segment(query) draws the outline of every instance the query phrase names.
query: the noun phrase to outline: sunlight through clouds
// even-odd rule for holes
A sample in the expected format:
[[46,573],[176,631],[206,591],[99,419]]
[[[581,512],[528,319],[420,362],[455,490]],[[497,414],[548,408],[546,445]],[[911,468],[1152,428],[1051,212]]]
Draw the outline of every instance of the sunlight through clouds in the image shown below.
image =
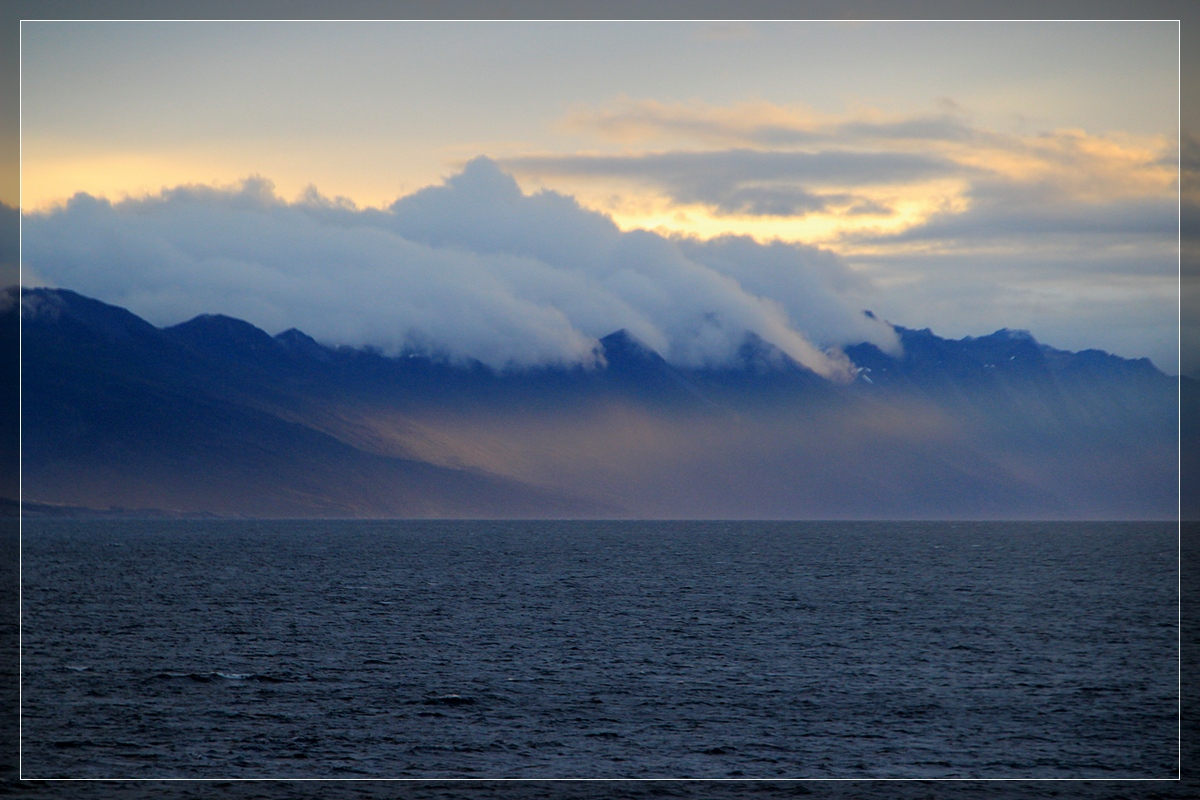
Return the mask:
[[[1082,342],[1171,368],[1177,350],[1175,303],[1139,279],[1173,272],[1177,259],[1177,26],[1171,22],[989,23],[560,23],[491,23],[26,23],[23,38],[23,199],[26,211],[48,212],[80,191],[114,203],[152,199],[173,185],[228,186],[256,174],[272,180],[280,197],[300,197],[313,184],[322,196],[350,198],[366,218],[453,180],[481,156],[500,168],[528,198],[550,192],[600,215],[621,235],[650,233],[666,242],[749,237],[765,248],[777,241],[830,251],[866,282],[840,304],[873,309],[895,322],[954,336],[980,335],[1021,320],[1048,343]],[[1060,313],[1045,313],[1036,277],[1045,271],[1089,294],[1089,303],[1059,302]],[[566,352],[586,352],[589,332]]]
[[[878,235],[895,237],[939,218],[953,217],[1005,194],[1026,209],[1039,205],[1059,211],[1064,203],[1086,213],[1096,206],[1155,199],[1167,203],[1175,194],[1174,140],[1166,136],[1135,136],[1123,133],[1095,134],[1073,128],[1021,136],[973,127],[959,105],[946,98],[939,104],[957,114],[895,116],[868,109],[848,117],[758,102],[721,107],[620,98],[601,108],[576,107],[561,121],[563,128],[622,144],[623,154],[530,155],[503,161],[519,175],[577,180],[577,195],[613,214],[624,227],[646,227],[703,235],[728,233],[829,243]],[[587,185],[592,180],[603,181],[608,199],[598,203]],[[613,189],[624,181],[624,194]],[[647,191],[657,202],[646,203]]]

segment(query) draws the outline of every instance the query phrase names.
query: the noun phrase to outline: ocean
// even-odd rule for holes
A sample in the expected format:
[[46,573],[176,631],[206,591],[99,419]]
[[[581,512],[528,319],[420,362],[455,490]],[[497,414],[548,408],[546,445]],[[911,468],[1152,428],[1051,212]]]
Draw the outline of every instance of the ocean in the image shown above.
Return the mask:
[[1177,537],[1176,523],[353,521],[238,521],[26,519],[22,544],[21,773],[30,778],[735,778],[1175,778],[1179,764]]

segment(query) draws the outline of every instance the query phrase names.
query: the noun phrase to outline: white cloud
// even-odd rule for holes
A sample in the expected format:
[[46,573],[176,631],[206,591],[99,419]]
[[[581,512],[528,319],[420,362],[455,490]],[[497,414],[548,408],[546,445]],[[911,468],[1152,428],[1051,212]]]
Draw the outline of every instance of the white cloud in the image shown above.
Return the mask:
[[459,175],[397,201],[389,210],[362,210],[309,193],[292,204],[279,199],[268,181],[253,178],[234,188],[178,187],[154,196],[115,203],[79,194],[64,207],[25,217],[24,258],[29,267],[50,282],[126,307],[158,325],[174,324],[201,313],[223,313],[243,318],[273,333],[294,326],[327,343],[377,347],[390,354],[420,346],[455,359],[476,359],[493,367],[593,363],[598,338],[624,327],[675,363],[693,365],[728,362],[748,333],[757,334],[815,371],[835,378],[846,366],[829,348],[864,340],[894,346],[891,329],[862,316],[853,299],[854,277],[829,251],[781,244],[762,246],[747,240],[681,241],[642,231],[622,232],[604,215],[583,209],[570,198],[549,191],[527,196],[488,159],[476,159]]

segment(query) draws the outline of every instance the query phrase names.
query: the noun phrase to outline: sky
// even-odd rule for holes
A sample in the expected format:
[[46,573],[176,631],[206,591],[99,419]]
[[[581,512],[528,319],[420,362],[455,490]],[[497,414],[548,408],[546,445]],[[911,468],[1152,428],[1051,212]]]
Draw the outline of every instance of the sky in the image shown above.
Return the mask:
[[331,344],[372,345],[396,352],[415,345],[492,364],[589,363],[597,338],[624,326],[676,363],[703,364],[728,358],[745,332],[756,333],[827,377],[846,373],[835,348],[863,340],[894,347],[889,330],[860,312],[954,338],[1019,327],[1062,349],[1100,348],[1177,371],[1177,25],[1170,22],[656,23],[652,22],[140,23],[25,22],[22,28],[22,183],[24,281],[70,288],[124,306],[162,326],[210,311],[241,316],[273,333],[295,326]]

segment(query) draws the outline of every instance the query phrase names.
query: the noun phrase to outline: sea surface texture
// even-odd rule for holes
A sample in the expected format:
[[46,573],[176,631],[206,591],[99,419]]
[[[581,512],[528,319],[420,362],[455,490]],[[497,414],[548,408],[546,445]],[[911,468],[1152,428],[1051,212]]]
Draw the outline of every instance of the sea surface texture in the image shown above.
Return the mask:
[[1175,778],[1178,766],[1177,536],[1175,523],[394,522],[25,520],[22,549],[22,773],[25,778],[1075,778]]

